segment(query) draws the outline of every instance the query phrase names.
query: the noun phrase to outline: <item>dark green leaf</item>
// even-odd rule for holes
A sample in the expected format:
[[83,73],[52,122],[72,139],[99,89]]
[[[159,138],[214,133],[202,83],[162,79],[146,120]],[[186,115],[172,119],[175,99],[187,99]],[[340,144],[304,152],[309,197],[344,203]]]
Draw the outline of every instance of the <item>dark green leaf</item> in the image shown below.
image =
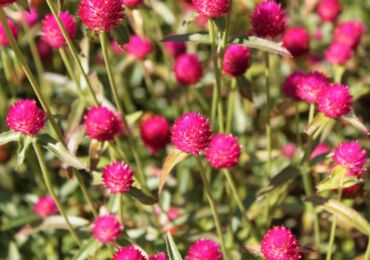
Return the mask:
[[163,42],[189,42],[202,43],[209,44],[210,42],[208,32],[196,32],[198,33],[193,33],[177,35],[172,35],[168,36],[161,40]]
[[157,203],[158,203],[158,199],[152,196],[145,193],[141,190],[134,187],[132,187],[130,191],[127,194],[127,195],[136,200],[146,205],[153,205]]
[[273,188],[275,188],[287,183],[291,180],[299,176],[300,175],[300,171],[297,167],[293,166],[289,166],[285,168],[279,173],[271,179],[270,184]]
[[121,26],[111,30],[111,35],[114,40],[121,46],[122,46],[127,43],[128,43],[130,38],[130,34],[126,27],[127,26]]
[[249,80],[244,76],[239,76],[236,78],[239,92],[241,95],[243,97],[253,102],[253,99],[252,86]]

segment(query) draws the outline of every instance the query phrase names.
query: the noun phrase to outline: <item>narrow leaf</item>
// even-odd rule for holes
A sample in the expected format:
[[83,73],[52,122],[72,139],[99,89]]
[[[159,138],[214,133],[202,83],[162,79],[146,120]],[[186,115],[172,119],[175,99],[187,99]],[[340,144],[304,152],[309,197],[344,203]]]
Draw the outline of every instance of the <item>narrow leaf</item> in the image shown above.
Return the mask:
[[76,253],[72,259],[75,260],[83,260],[87,259],[95,254],[99,249],[102,245],[98,240],[94,238],[89,238],[86,243],[83,244],[80,250]]
[[317,185],[317,190],[320,192],[324,191],[350,187],[358,183],[359,183],[359,179],[353,176],[347,176],[347,170],[344,168],[340,166],[336,166],[333,170],[330,176],[326,178]]
[[17,154],[18,154],[16,166],[16,170],[20,169],[19,168],[23,163],[25,158],[26,152],[29,146],[32,142],[33,138],[29,136],[21,136],[18,143],[18,150]]
[[132,125],[138,121],[141,117],[143,115],[143,111],[136,111],[136,112],[126,115],[126,119],[128,124],[131,125]]
[[202,43],[206,43],[206,44],[210,43],[209,36],[207,32],[196,32],[198,33],[193,33],[177,35],[172,35],[168,36],[161,40],[163,42],[189,42]]
[[325,117],[325,115],[321,113],[320,112],[304,130],[305,133],[310,136],[315,134],[317,135],[321,128],[322,131],[323,130],[326,123],[330,121],[330,118]]
[[[44,219],[43,221],[35,230],[39,231],[46,230],[50,230],[59,229],[68,230],[68,227],[63,217],[59,215],[55,216],[50,216]],[[85,226],[89,224],[89,221],[83,218],[76,216],[68,216],[68,219],[70,223],[73,227],[78,227]]]
[[343,119],[350,123],[352,126],[356,128],[362,132],[367,135],[369,135],[369,132],[367,128],[358,118],[353,112],[352,112],[348,114],[344,116],[343,115]]
[[181,260],[183,259],[177,248],[177,247],[170,232],[167,232],[165,239],[166,240],[166,244],[168,244],[168,249],[169,247],[168,254],[172,260]]
[[146,205],[153,205],[157,203],[158,203],[158,199],[152,196],[145,193],[141,190],[134,187],[132,187],[130,191],[127,194],[127,195],[136,200]]
[[240,92],[241,96],[242,96],[247,99],[253,102],[253,99],[252,86],[250,82],[247,78],[243,76],[240,76],[236,78],[239,92]]
[[3,132],[5,133],[0,134],[0,145],[4,145],[10,142],[18,141],[21,134],[17,132],[9,131],[7,132]]
[[127,43],[128,43],[130,38],[130,34],[126,27],[127,26],[121,26],[111,30],[111,35],[114,40],[121,46],[122,46]]
[[298,168],[294,166],[289,166],[285,168],[275,176],[271,179],[270,184],[273,187],[271,188],[275,188],[287,183],[291,180],[299,176],[300,174],[300,172]]

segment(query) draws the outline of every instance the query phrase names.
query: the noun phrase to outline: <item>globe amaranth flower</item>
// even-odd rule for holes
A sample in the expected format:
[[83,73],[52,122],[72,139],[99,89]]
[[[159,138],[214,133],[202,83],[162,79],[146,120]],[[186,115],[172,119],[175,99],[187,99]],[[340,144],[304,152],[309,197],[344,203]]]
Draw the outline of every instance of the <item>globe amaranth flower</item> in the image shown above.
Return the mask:
[[334,42],[329,46],[325,52],[325,58],[330,64],[337,65],[343,65],[349,61],[352,57],[353,56],[353,52],[351,48],[345,44]]
[[18,0],[0,0],[0,8],[13,3],[17,1]]
[[296,260],[301,259],[301,255],[299,252],[300,245],[296,238],[289,229],[283,226],[275,226],[269,230],[264,236],[261,243],[261,250],[266,260]]
[[128,54],[140,60],[145,60],[149,54],[153,51],[153,46],[150,40],[146,38],[142,38],[137,35],[132,35],[129,40],[129,42],[125,44],[123,48]]
[[[53,15],[49,14],[45,16],[42,22],[42,26],[41,31],[42,34],[41,39],[52,47],[56,48],[60,48],[66,45],[66,41]],[[66,11],[64,11],[59,14],[59,17],[67,32],[69,36],[73,41],[76,33],[77,27],[76,23],[72,15],[71,15]]]
[[220,246],[215,242],[212,240],[204,239],[200,239],[193,243],[188,250],[186,260],[218,260],[222,259],[222,254],[220,250]]
[[341,5],[339,0],[321,0],[317,6],[317,12],[320,17],[322,21],[327,22],[334,22],[340,14],[342,10]]
[[288,97],[294,100],[299,101],[300,99],[297,94],[297,92],[298,84],[305,74],[297,71],[290,74],[285,80],[283,84],[283,91],[287,97]]
[[103,0],[105,1],[97,0],[82,0],[79,5],[78,15],[81,20],[84,24],[87,27],[91,30],[98,32],[108,32],[112,29],[118,26],[120,22],[124,19],[124,8],[122,0]]
[[15,103],[9,108],[6,119],[7,126],[13,131],[22,133],[29,136],[35,136],[39,131],[45,127],[46,115],[43,110],[37,107],[36,101],[28,99],[23,99],[25,100],[20,100]]
[[54,200],[50,195],[45,195],[47,196],[42,196],[38,198],[38,200],[34,206],[33,209],[34,212],[41,217],[44,218],[48,216],[56,214],[58,211],[57,205],[56,204]]
[[230,10],[230,0],[193,0],[193,4],[197,12],[209,18],[217,18],[226,15]]
[[339,84],[332,84],[323,90],[320,94],[317,102],[318,110],[328,117],[333,118],[339,118],[349,113],[352,109],[352,97],[349,91],[349,87]]
[[170,141],[170,126],[167,120],[163,117],[158,115],[148,116],[143,119],[140,124],[140,134],[145,146],[153,153],[165,147]]
[[367,164],[367,159],[366,157],[367,153],[360,145],[357,141],[343,141],[335,148],[333,159],[337,165],[340,165],[348,170],[349,175],[354,176],[358,176],[362,174],[362,173],[366,171],[365,165]]
[[168,52],[169,53],[175,58],[176,58],[185,53],[187,48],[185,42],[165,42],[164,44],[165,48]]
[[240,157],[241,152],[240,150],[240,146],[236,137],[230,134],[215,134],[212,138],[208,146],[205,151],[206,158],[210,163],[212,167],[220,169],[225,168],[231,168],[237,165]]
[[105,107],[100,106],[96,106],[90,109],[89,109],[87,113],[84,117],[85,121],[84,122],[84,126],[86,130],[87,135],[92,139],[100,141],[109,141],[114,139],[118,134],[122,133],[123,128],[123,124],[119,114],[113,112]]
[[295,154],[297,149],[297,145],[293,143],[289,143],[285,145],[281,148],[281,151],[282,155],[283,155],[288,158],[291,159],[293,158]]
[[112,258],[112,260],[146,260],[146,258],[139,249],[136,248],[132,246],[127,246],[121,248],[116,252]]
[[25,22],[27,24],[31,27],[35,25],[37,22],[39,18],[39,15],[37,9],[31,6],[29,9],[29,11],[23,10],[22,13],[21,22]]
[[128,165],[123,162],[114,162],[104,167],[102,177],[105,187],[109,189],[110,190],[112,194],[125,193],[130,191],[132,187],[133,181],[134,183],[133,176],[133,171]]
[[183,152],[189,153],[195,155],[197,155],[208,146],[211,138],[212,133],[209,122],[204,116],[198,113],[186,113],[180,117],[176,120],[173,126],[172,133],[172,142],[177,149]]
[[310,160],[311,160],[321,155],[328,154],[331,150],[331,149],[328,145],[324,144],[318,144],[313,150],[310,156]]
[[233,45],[229,45],[225,51],[223,62],[223,70],[227,75],[236,77],[244,74],[249,66],[249,62],[251,54],[248,48],[244,46],[235,44],[231,44]]
[[[0,46],[9,46],[9,40],[7,36],[4,28],[2,24],[0,24]],[[12,20],[8,19],[7,18],[7,22],[11,32],[14,37],[16,37],[18,33],[18,32],[17,28]]]
[[175,76],[177,80],[180,84],[187,85],[193,85],[199,82],[201,79],[203,75],[203,70],[201,62],[200,62],[198,57],[194,54],[183,54],[177,58],[174,66],[174,70]]
[[362,37],[366,30],[365,24],[360,21],[347,21],[339,24],[335,29],[333,37],[333,42],[338,43],[344,44],[348,46],[353,49],[356,49],[360,42]]
[[275,37],[279,35],[284,31],[286,22],[286,15],[280,4],[277,3],[273,0],[265,0],[257,5],[253,12],[251,17],[251,21],[253,29],[253,31],[257,36],[262,37]]
[[316,103],[318,98],[323,90],[324,89],[328,87],[329,83],[329,79],[323,74],[319,72],[310,72],[310,73],[303,75],[297,86],[297,96],[301,99],[305,101],[310,104]]
[[305,54],[309,52],[310,48],[310,39],[309,35],[306,30],[302,27],[292,27],[287,30],[284,34],[283,39],[283,44],[289,51],[293,56],[300,56]]
[[45,62],[50,60],[52,55],[52,50],[51,46],[40,39],[36,41],[36,47],[42,61]]
[[96,218],[92,226],[92,235],[102,243],[108,243],[113,241],[118,238],[120,234],[123,229],[123,225],[120,222],[115,216],[111,215],[103,215],[105,216],[100,216]]
[[153,255],[150,256],[148,260],[166,260],[168,259],[166,254],[164,252],[160,252],[158,253],[157,253]]
[[144,1],[142,0],[123,0],[123,2],[124,6],[130,8],[134,8],[141,4]]

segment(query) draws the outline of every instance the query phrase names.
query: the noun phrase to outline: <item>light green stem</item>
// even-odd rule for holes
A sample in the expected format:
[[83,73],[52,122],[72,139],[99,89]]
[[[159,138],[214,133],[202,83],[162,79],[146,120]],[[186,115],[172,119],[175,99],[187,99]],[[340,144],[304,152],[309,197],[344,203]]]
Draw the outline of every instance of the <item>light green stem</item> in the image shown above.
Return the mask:
[[370,259],[370,236],[368,239],[367,251],[366,249],[365,258],[363,259],[367,260],[365,259]]
[[271,125],[271,105],[270,84],[270,62],[269,55],[266,51],[266,53],[264,53],[265,65],[266,88],[266,109],[267,111],[266,132],[267,151],[268,155],[267,164],[266,177],[270,179],[272,172],[272,146]]
[[83,94],[81,88],[80,83],[74,71],[71,63],[68,56],[63,47],[59,49],[59,52],[64,64],[71,79],[75,82],[76,86],[78,92],[80,97],[83,98]]
[[236,95],[236,80],[237,79],[233,78],[231,84],[231,90],[228,97],[227,113],[226,120],[226,133],[228,133],[231,131],[231,127],[232,123],[233,115],[234,102]]

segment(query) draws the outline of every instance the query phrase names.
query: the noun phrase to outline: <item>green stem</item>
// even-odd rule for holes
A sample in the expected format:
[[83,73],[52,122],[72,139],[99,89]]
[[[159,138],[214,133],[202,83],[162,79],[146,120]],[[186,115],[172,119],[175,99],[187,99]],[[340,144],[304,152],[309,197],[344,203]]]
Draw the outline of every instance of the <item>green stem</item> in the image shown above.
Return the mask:
[[300,128],[300,115],[299,106],[298,102],[295,102],[295,116],[294,120],[296,137],[296,141],[299,148],[303,147],[302,146],[302,142]]
[[236,80],[237,79],[233,78],[231,84],[231,90],[228,97],[227,113],[226,120],[226,133],[229,133],[231,130],[231,126],[233,117],[234,99],[235,101],[236,91]]
[[1,53],[2,63],[5,75],[6,80],[9,82],[11,82],[11,68],[9,58],[4,47],[2,45],[0,48]]
[[266,88],[266,106],[267,114],[266,129],[266,133],[267,149],[268,155],[266,177],[269,178],[271,177],[272,165],[272,144],[271,123],[271,105],[270,84],[270,62],[269,55],[266,51],[266,53],[264,53],[265,65]]
[[370,236],[368,239],[368,243],[366,252],[365,257],[364,259],[367,260],[365,259],[370,259]]
[[141,65],[143,72],[145,84],[150,94],[153,99],[155,104],[156,104],[156,102],[155,100],[157,95],[155,89],[153,82],[145,66],[144,62],[141,62]]
[[83,95],[81,88],[80,83],[75,73],[72,65],[66,52],[63,47],[61,48],[59,48],[59,52],[64,64],[71,79],[75,82],[77,90],[81,98],[82,101]]
[[62,215],[65,221],[69,231],[71,234],[76,243],[77,243],[80,247],[82,243],[79,237],[71,224],[68,219],[68,217],[66,211],[59,200],[54,191],[53,184],[51,180],[51,178],[46,166],[46,161],[45,163],[44,157],[39,145],[38,145],[36,140],[33,141],[33,146],[38,159],[42,174],[48,191],[53,198],[57,206],[59,211]]

